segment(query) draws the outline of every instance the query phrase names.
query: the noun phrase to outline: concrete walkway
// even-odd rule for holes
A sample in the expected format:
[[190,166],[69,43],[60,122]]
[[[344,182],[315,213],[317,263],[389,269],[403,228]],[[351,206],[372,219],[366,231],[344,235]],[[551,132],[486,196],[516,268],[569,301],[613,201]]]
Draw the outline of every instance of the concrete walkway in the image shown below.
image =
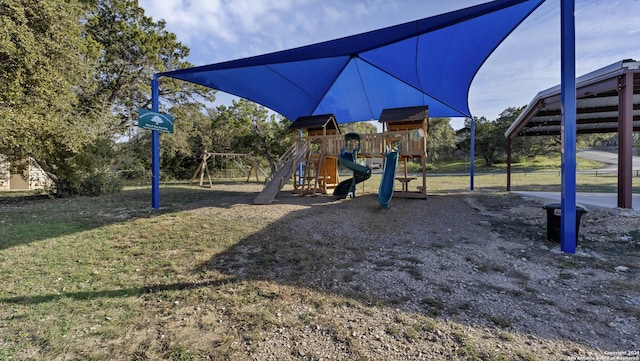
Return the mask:
[[[589,207],[610,208],[617,208],[617,194],[611,193],[586,193],[576,192],[576,204],[582,206],[588,210]],[[518,191],[513,191],[510,193],[517,194],[528,199],[532,199],[541,203],[542,204],[557,203],[561,203],[561,196],[560,192],[540,192]],[[640,209],[640,194],[632,194],[632,204],[634,210],[639,211]]]
[[[617,194],[613,193],[586,193],[576,192],[576,201],[577,205],[582,206],[588,210],[589,207],[610,208],[617,208]],[[609,171],[617,171],[617,163],[618,159],[617,148],[611,148],[607,149],[578,151],[577,156],[602,162],[605,166],[598,170]],[[557,203],[561,203],[561,196],[560,192],[540,192],[518,191],[510,192],[524,197],[538,201],[542,204]],[[632,194],[632,205],[634,210],[640,211],[640,194]],[[640,157],[633,155],[632,160],[634,170],[640,169]]]

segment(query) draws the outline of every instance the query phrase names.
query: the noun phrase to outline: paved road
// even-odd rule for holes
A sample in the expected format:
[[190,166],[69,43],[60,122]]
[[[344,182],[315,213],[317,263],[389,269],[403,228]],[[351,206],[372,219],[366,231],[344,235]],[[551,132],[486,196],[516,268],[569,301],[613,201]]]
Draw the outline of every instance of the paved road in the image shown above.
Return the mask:
[[[583,158],[589,159],[605,163],[605,166],[599,170],[612,170],[617,171],[617,167],[618,159],[617,149],[613,149],[611,150],[588,150],[577,152],[576,156]],[[640,170],[640,157],[634,155],[632,161],[633,164],[632,169],[635,170]]]

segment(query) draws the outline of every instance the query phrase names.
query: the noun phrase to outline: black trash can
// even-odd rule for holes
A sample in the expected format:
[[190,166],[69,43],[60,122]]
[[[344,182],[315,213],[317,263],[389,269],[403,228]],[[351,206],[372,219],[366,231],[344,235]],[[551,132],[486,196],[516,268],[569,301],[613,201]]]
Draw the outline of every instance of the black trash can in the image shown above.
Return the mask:
[[[561,203],[555,203],[553,204],[548,204],[543,207],[546,211],[547,215],[547,238],[549,241],[560,242],[561,224]],[[577,244],[578,232],[582,214],[587,213],[587,211],[582,207],[576,205],[576,242]]]

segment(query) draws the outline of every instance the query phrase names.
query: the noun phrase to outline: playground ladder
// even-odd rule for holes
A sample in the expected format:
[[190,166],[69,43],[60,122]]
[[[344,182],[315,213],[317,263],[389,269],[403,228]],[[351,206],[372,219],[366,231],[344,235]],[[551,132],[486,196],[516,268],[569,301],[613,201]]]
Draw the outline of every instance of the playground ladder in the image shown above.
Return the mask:
[[[303,183],[302,189],[300,195],[304,195],[310,192],[314,196],[316,196],[318,186],[319,176],[323,171],[323,158],[324,153],[322,148],[318,153],[314,153],[309,147],[306,157],[304,161],[306,165],[304,174]],[[310,179],[313,178],[313,188],[311,188]],[[317,163],[314,162],[314,158],[317,158]],[[313,169],[313,175],[311,172]]]

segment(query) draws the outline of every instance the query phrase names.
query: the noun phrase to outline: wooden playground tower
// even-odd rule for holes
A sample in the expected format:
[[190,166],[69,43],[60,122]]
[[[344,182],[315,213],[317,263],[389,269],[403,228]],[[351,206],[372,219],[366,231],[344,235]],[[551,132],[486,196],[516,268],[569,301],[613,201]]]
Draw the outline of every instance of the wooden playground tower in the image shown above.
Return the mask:
[[[399,154],[399,162],[403,167],[403,174],[400,175],[396,174],[396,179],[401,185],[401,190],[394,192],[394,196],[398,197],[413,198],[426,198],[426,184],[427,134],[429,122],[428,106],[414,106],[416,107],[393,108],[383,110],[378,121],[383,124],[383,133],[385,145],[397,150]],[[407,163],[409,159],[419,160],[421,167],[421,173],[422,184],[416,187],[417,191],[410,191],[409,183],[419,178],[415,177],[409,177]]]
[[326,195],[328,189],[334,188],[339,184],[338,165],[338,153],[332,152],[327,143],[328,137],[341,137],[340,130],[335,118],[332,114],[300,117],[293,122],[289,127],[293,132],[294,143],[305,142],[306,153],[302,157],[302,162],[294,166],[293,179],[294,193],[307,194],[315,195],[319,192]]
[[[261,194],[254,200],[255,204],[270,204],[287,181],[293,177],[294,193],[302,195],[327,194],[328,190],[336,187],[340,181],[338,171],[338,156],[345,142],[335,118],[332,114],[299,117],[290,126],[294,134],[294,144],[277,172]],[[384,109],[379,119],[383,129],[382,133],[360,134],[360,149],[358,154],[360,158],[384,158],[388,148],[399,152],[399,164],[402,168],[400,173],[396,173],[395,179],[398,183],[394,193],[395,197],[426,199],[426,139],[428,127],[428,106],[424,106]],[[407,164],[409,160],[419,160],[421,167],[422,184],[411,190],[410,182],[419,178],[410,176]]]

